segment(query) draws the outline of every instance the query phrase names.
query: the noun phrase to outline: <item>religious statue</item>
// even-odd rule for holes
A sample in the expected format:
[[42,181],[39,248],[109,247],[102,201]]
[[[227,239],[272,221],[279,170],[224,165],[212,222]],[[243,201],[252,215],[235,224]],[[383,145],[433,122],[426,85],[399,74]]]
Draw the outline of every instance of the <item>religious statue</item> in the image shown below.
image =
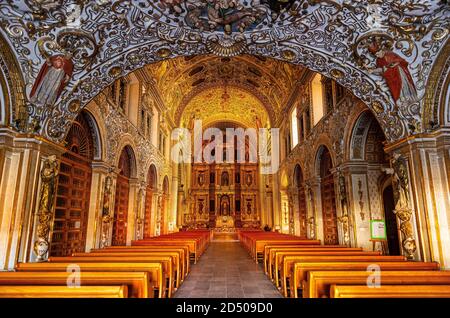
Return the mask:
[[372,73],[380,75],[384,78],[388,86],[394,100],[397,105],[404,103],[416,102],[418,98],[416,88],[412,77],[408,69],[409,63],[404,59],[392,51],[380,46],[377,42],[373,42],[368,48],[369,52],[376,56],[376,62],[377,68],[371,71]]
[[247,214],[250,214],[248,215],[252,214],[252,204],[251,200],[247,200]]
[[221,199],[221,208],[220,206],[221,211],[220,211],[222,216],[228,216],[230,213],[230,205],[228,196],[223,196]]
[[402,242],[402,246],[409,260],[410,259],[414,259],[414,254],[417,249],[414,234],[412,220],[412,210],[409,206],[409,189],[408,172],[405,163],[401,158],[401,154],[394,154],[392,164],[394,172],[393,177],[393,183],[395,206],[394,213],[398,218],[400,222],[400,230],[403,237]]
[[74,66],[72,60],[72,53],[65,53],[67,54],[54,56],[46,59],[46,63],[42,67],[31,90],[30,101],[35,104],[41,106],[54,105],[66,85],[72,76]]
[[102,215],[104,216],[109,215],[109,213],[111,198],[112,192],[111,194],[112,178],[109,176],[107,176],[105,180],[105,184],[103,200]]
[[342,224],[342,225],[344,240],[344,244],[348,246],[350,243],[350,233],[348,209],[347,198],[345,182],[345,179],[343,175],[339,175],[339,187],[340,199],[341,203],[342,215],[336,219]]
[[100,246],[102,248],[107,247],[108,244],[110,223],[111,223],[112,219],[109,212],[112,192],[111,190],[112,184],[112,180],[110,176],[106,176],[108,177],[105,180],[105,185],[103,198],[102,213],[102,232]]
[[200,200],[199,203],[199,214],[202,215],[203,213],[204,206],[203,201],[204,200]]
[[409,189],[408,182],[408,175],[405,164],[399,159],[400,155],[396,154],[398,155],[394,155],[394,159],[392,163],[394,168],[393,183],[394,188],[395,210],[398,211],[409,208],[408,201],[408,193]]
[[54,204],[57,178],[59,173],[58,162],[55,155],[50,155],[44,162],[41,172],[41,180],[42,184],[40,194],[39,208],[37,213],[39,222],[37,228],[37,239],[34,246],[34,250],[37,256],[37,261],[43,261],[48,251],[49,243],[49,236]]
[[221,186],[229,186],[229,176],[227,172],[223,172],[222,174],[221,181]]
[[204,184],[204,175],[202,172],[200,175],[199,173],[198,180],[198,185],[201,186]]
[[249,173],[250,174],[246,174],[246,182],[247,186],[251,186],[252,182],[253,182],[252,177],[253,176]]

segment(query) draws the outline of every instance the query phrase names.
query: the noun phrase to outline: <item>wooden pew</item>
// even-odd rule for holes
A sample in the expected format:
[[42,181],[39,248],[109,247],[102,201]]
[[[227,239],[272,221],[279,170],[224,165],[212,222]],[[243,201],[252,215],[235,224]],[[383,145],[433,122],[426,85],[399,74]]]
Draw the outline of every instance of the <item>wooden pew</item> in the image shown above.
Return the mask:
[[161,256],[168,256],[172,257],[173,261],[174,281],[174,286],[175,290],[179,288],[184,278],[185,272],[184,263],[182,259],[180,259],[180,254],[177,252],[172,252],[164,250],[158,250],[154,252],[137,253],[139,252],[132,253],[128,252],[113,251],[101,253],[74,253],[71,257],[89,257],[120,258],[138,257],[140,258],[144,257]]
[[295,250],[314,249],[326,250],[329,249],[345,249],[349,251],[363,251],[363,248],[351,248],[343,246],[337,245],[303,245],[289,244],[285,245],[281,244],[267,244],[264,248],[263,258],[264,266],[264,270],[267,275],[269,268],[269,262],[272,258],[275,251]]
[[169,245],[173,246],[174,245],[188,246],[190,255],[195,265],[200,257],[202,253],[196,240],[179,239],[161,240],[156,240],[152,241],[148,240],[134,241],[132,243],[132,247],[140,247],[144,248],[149,247]]
[[[301,253],[302,256],[305,253],[312,253],[314,256],[317,253],[329,253],[334,252],[339,253],[343,252],[348,253],[367,253],[358,248],[342,248],[328,247],[324,246],[318,247],[311,246],[304,248],[298,247],[286,249],[286,248],[278,249],[280,248],[272,248],[268,254],[269,256],[267,268],[268,272],[267,273],[271,280],[274,280],[276,269],[276,267],[278,271],[280,268],[279,264],[282,256],[287,255],[296,255],[296,253]],[[381,255],[381,252],[369,252],[373,255]],[[357,255],[362,255],[360,254],[354,254]]]
[[[180,253],[180,257],[183,261],[183,268],[184,272],[183,279],[187,276],[190,271],[190,267],[189,248],[188,246],[174,245],[164,245],[162,246],[120,246],[108,247],[101,249],[91,249],[90,252],[93,253],[108,253],[112,252],[125,253],[143,253],[159,251],[163,250],[164,251],[174,251]],[[72,256],[77,256],[75,252]]]
[[174,261],[172,257],[168,256],[158,255],[142,257],[126,256],[122,257],[105,255],[107,256],[95,257],[91,256],[81,257],[50,257],[48,260],[49,263],[67,263],[78,264],[78,262],[83,263],[121,263],[119,262],[128,263],[147,263],[151,264],[155,262],[160,262],[163,266],[163,273],[166,275],[167,279],[166,278],[167,297],[171,298],[174,291],[174,279],[175,275],[174,270]]
[[[266,245],[270,244],[279,243],[284,244],[289,243],[288,241],[284,241],[281,239],[275,240],[271,240],[259,239],[254,241],[254,243],[251,248],[251,253],[252,257],[254,257],[256,263],[258,263],[259,257],[259,256],[263,257],[264,249]],[[320,241],[304,240],[295,240],[295,245],[320,245]],[[294,242],[294,240],[291,241]]]
[[381,256],[377,254],[373,255],[369,254],[372,252],[362,252],[367,254],[357,256],[337,254],[330,253],[330,255],[287,255],[283,255],[280,262],[282,266],[279,270],[280,270],[280,284],[282,285],[277,285],[277,287],[281,287],[284,296],[289,297],[288,285],[291,281],[293,274],[293,263],[314,262],[326,262],[330,261],[337,262],[400,262],[406,262],[406,258],[403,256]]
[[[154,297],[154,292],[151,286],[148,273],[146,272],[105,272],[101,273],[97,272],[80,272],[80,286],[117,286],[126,285],[128,288],[128,297],[133,298],[147,298]],[[66,272],[0,272],[0,287],[6,285],[36,285],[45,286],[60,285],[58,286],[66,285],[71,274]]]
[[371,288],[367,286],[356,285],[337,285],[333,284],[330,289],[330,297],[333,298],[450,298],[450,285],[383,285],[378,288]]
[[326,261],[322,262],[312,262],[294,263],[293,273],[293,277],[291,277],[290,290],[294,292],[291,293],[291,297],[298,298],[298,290],[303,285],[303,281],[307,279],[307,273],[310,271],[365,271],[371,266],[375,265],[379,266],[382,271],[438,271],[439,269],[439,263],[435,262],[379,262],[347,262]]
[[[75,265],[79,266],[82,272],[147,272],[149,276],[149,280],[151,283],[151,287],[153,291],[157,291],[159,298],[163,298],[167,295],[166,286],[167,277],[163,270],[163,264],[160,262],[149,263],[117,262],[100,263],[80,262]],[[40,263],[18,263],[16,266],[16,270],[20,272],[46,272],[61,271],[66,272],[69,267],[74,265],[73,263],[61,263],[44,262]]]
[[[371,279],[374,273],[370,271],[309,271],[307,274],[307,279],[303,281],[302,298],[321,298],[330,297],[330,288],[332,284],[341,285],[366,285],[368,281],[372,281]],[[380,271],[380,281],[381,285],[450,285],[450,271]]]
[[127,285],[115,286],[83,286],[79,288],[70,288],[66,286],[44,286],[34,285],[30,286],[24,285],[2,285],[0,288],[0,298],[127,298],[128,293],[127,289]]

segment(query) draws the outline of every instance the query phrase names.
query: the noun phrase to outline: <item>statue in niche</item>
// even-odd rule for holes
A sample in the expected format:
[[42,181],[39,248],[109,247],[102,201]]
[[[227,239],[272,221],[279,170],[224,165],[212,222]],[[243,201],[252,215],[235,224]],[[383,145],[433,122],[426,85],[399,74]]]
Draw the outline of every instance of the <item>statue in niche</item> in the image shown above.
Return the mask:
[[30,102],[40,106],[54,105],[64,88],[70,80],[72,76],[74,67],[72,60],[72,53],[66,53],[63,55],[58,55],[46,58],[46,62],[42,67],[31,90],[30,97]]
[[252,178],[251,172],[250,174],[249,172],[246,176],[246,182],[247,186],[251,186],[253,181]]
[[247,214],[250,214],[248,215],[252,214],[252,204],[251,200],[247,200]]
[[198,206],[199,206],[199,210],[198,212],[201,216],[203,213],[204,205],[203,200],[200,200]]
[[229,176],[228,172],[223,172],[221,178],[221,186],[229,186]]
[[204,175],[202,172],[201,174],[199,174],[198,179],[198,183],[201,187],[204,183]]
[[394,170],[393,180],[394,190],[394,198],[396,203],[395,208],[396,211],[400,211],[409,208],[408,203],[408,173],[404,162],[399,159],[400,155],[394,155],[394,159],[392,163]]
[[37,260],[41,261],[45,260],[49,246],[49,235],[52,221],[57,179],[59,172],[57,157],[54,155],[50,155],[45,161],[41,173],[41,180],[42,184],[40,193],[40,197],[38,213],[37,239],[34,245],[34,251],[37,256]]
[[230,206],[229,197],[225,195],[221,198],[220,214],[223,216],[229,216],[230,214]]

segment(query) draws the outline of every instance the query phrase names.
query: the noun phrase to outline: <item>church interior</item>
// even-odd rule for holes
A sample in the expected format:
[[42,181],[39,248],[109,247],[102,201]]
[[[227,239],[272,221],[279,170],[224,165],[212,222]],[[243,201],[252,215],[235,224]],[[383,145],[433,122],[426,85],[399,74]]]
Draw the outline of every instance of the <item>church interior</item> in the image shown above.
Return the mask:
[[0,298],[333,298],[450,298],[450,7],[447,1],[245,0],[77,1],[9,0],[0,2]]

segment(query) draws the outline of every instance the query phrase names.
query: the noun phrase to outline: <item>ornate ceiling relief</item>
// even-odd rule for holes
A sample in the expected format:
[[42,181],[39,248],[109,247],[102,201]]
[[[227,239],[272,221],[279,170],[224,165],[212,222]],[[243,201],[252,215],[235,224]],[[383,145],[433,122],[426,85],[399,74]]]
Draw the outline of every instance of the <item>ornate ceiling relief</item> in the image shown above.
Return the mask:
[[222,121],[233,122],[242,124],[246,127],[256,128],[271,127],[269,117],[265,108],[262,104],[260,100],[250,93],[244,90],[234,87],[226,87],[213,88],[205,90],[193,97],[184,109],[181,119],[181,125],[192,129],[194,120],[202,120],[203,127]]
[[148,65],[144,68],[154,80],[159,93],[174,122],[179,125],[181,116],[186,105],[197,95],[207,88],[231,86],[245,89],[261,100],[268,108],[269,115],[275,122],[281,108],[287,103],[291,93],[297,84],[297,81],[305,70],[301,67],[276,60],[245,55],[231,58],[220,58],[211,55],[188,58],[178,58]]
[[[449,29],[449,6],[443,1],[402,0],[396,1],[362,0],[358,1],[336,0],[308,0],[288,1],[266,0],[167,0],[151,1],[143,0],[89,1],[63,0],[56,2],[48,0],[5,0],[0,5],[1,30],[14,50],[26,78],[30,120],[40,121],[42,129],[37,129],[39,133],[55,141],[60,141],[80,109],[103,89],[119,77],[153,62],[178,56],[202,55],[208,53],[228,57],[243,53],[275,58],[304,66],[332,78],[349,89],[374,110],[390,142],[421,130],[420,115],[425,85],[434,61],[448,37]],[[44,85],[53,82],[53,89]],[[30,100],[36,94],[35,103]]]

